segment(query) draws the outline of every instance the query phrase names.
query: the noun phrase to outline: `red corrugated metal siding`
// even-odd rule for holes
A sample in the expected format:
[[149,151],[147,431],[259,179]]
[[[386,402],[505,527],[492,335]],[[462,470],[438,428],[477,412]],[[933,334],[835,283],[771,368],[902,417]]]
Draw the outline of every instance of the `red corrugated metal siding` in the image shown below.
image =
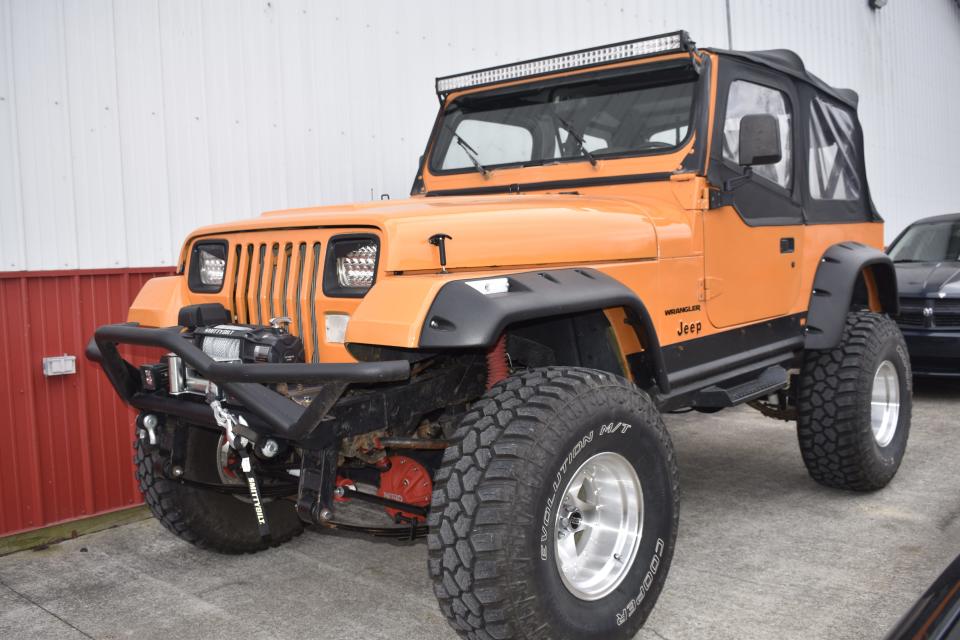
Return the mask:
[[[0,526],[0,536],[129,506],[141,502],[133,477],[131,444],[133,412],[120,401],[99,368],[86,360],[82,353],[95,327],[105,323],[125,321],[127,309],[145,281],[157,275],[169,275],[170,269],[139,269],[0,273],[0,443]],[[42,372],[42,357],[66,354],[77,356],[77,374],[45,378]],[[145,360],[149,354],[144,349],[127,351],[136,360]]]

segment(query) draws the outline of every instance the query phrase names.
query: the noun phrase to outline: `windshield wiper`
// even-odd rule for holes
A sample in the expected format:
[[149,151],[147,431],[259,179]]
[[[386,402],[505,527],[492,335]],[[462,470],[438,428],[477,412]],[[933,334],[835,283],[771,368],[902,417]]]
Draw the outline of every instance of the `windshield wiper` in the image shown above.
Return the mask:
[[597,161],[591,152],[587,150],[583,137],[563,118],[558,115],[556,115],[557,120],[567,129],[569,135],[572,136],[582,154],[589,160],[592,166],[597,166]]
[[473,147],[469,144],[451,128],[448,126],[446,127],[457,143],[464,151],[478,172],[480,172],[484,177],[488,177],[489,171],[479,160],[479,155]]

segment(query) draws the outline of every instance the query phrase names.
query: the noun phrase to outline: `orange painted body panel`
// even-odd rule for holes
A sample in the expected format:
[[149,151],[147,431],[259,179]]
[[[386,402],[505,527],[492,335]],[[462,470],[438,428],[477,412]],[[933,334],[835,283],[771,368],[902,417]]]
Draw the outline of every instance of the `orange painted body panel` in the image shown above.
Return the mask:
[[[684,159],[702,143],[693,136],[676,151],[632,158],[600,159],[594,167],[585,158],[532,167],[495,169],[485,176],[473,171],[451,175],[422,174],[426,191],[466,189],[656,173],[664,179],[523,194],[426,197],[270,212],[258,218],[198,229],[185,243],[179,264],[184,268],[193,242],[199,238],[221,238],[230,242],[228,267],[223,290],[215,294],[190,293],[184,276],[158,280],[144,288],[130,312],[130,319],[149,325],[172,325],[180,305],[216,301],[233,310],[238,322],[264,323],[272,315],[294,316],[293,331],[305,339],[308,356],[323,361],[351,361],[343,345],[328,342],[323,330],[325,312],[350,314],[346,341],[416,349],[429,308],[444,282],[550,268],[591,267],[610,275],[635,292],[649,310],[661,345],[670,345],[776,317],[805,313],[819,259],[832,243],[854,240],[882,249],[882,223],[872,223],[749,227],[732,207],[709,210],[709,186],[704,176],[678,172]],[[333,236],[359,231],[378,235],[381,249],[376,283],[363,299],[326,297],[318,285],[313,296],[308,284],[318,278],[327,244]],[[606,310],[621,350],[642,348],[618,310]],[[427,239],[436,233],[447,233],[448,272],[440,274],[438,250]],[[709,114],[713,122],[719,60],[712,54]],[[780,251],[782,239],[793,239],[793,253]],[[265,283],[256,277],[261,272],[280,275]],[[647,64],[650,60],[610,65]],[[310,260],[319,255],[319,268]]]
[[[702,188],[699,179],[681,183],[664,182],[580,189],[584,196],[480,196],[468,198],[419,198],[366,208],[333,207],[268,216],[202,231],[196,235],[228,239],[232,257],[236,243],[285,247],[320,242],[324,249],[330,236],[359,230],[380,234],[382,254],[377,283],[364,299],[324,297],[319,290],[312,306],[306,288],[301,288],[300,301],[305,313],[343,312],[352,315],[346,341],[415,349],[428,308],[442,284],[451,280],[567,266],[589,266],[617,278],[637,294],[651,312],[662,346],[692,338],[681,331],[678,317],[667,316],[663,310],[700,306],[682,316],[686,323],[699,323],[698,337],[772,317],[805,312],[819,258],[831,244],[852,239],[881,248],[882,224],[874,223],[749,228],[732,209],[692,210],[681,208],[673,194],[679,188],[696,191]],[[283,296],[277,279],[272,289],[265,283],[259,297],[252,289],[238,306],[231,297],[235,282],[244,280],[249,258],[244,252],[236,269],[229,269],[220,294],[189,293],[184,276],[156,280],[143,290],[131,310],[129,320],[152,326],[175,324],[178,307],[199,302],[219,302],[237,311],[238,321],[257,323],[258,319],[243,309],[263,305],[260,322],[265,322],[271,299],[277,316],[287,298],[287,316],[294,305],[292,295]],[[448,242],[449,274],[439,274],[437,250],[426,241],[430,234],[448,232],[455,238]],[[350,361],[343,345],[326,343],[319,323],[317,347],[321,361]],[[779,240],[786,236],[795,237],[795,253],[779,254]],[[285,226],[294,221],[302,229],[270,230],[271,226]],[[308,353],[314,353],[313,337],[305,334]],[[587,211],[577,211],[570,200],[583,202]],[[294,317],[294,332],[307,322]],[[268,254],[265,268],[270,271],[275,263]],[[623,200],[633,190],[636,204]],[[360,222],[347,226],[341,216]],[[316,228],[334,222],[335,228]]]
[[191,294],[185,280],[182,276],[156,277],[147,281],[139,292],[129,310],[127,316],[127,322],[135,322],[145,326],[160,327],[177,325],[177,318],[180,308],[192,304]]
[[[387,220],[385,230],[393,249],[384,259],[384,270],[389,271],[436,270],[439,251],[425,240],[440,231],[453,237],[447,243],[448,269],[491,267],[515,265],[600,262],[626,259],[653,258],[657,256],[657,239],[654,227],[642,206],[627,200],[560,195],[550,197],[522,196],[424,199],[424,204],[436,212],[432,215]],[[537,248],[535,252],[530,251],[531,243]]]

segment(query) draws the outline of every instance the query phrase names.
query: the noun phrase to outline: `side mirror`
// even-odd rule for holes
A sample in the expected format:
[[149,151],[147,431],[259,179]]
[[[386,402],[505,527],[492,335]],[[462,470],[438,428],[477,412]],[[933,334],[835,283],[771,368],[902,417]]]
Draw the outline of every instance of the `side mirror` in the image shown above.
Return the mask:
[[750,114],[742,117],[740,121],[739,138],[739,164],[746,167],[753,166],[775,164],[781,160],[782,156],[779,123],[775,116],[768,114]]

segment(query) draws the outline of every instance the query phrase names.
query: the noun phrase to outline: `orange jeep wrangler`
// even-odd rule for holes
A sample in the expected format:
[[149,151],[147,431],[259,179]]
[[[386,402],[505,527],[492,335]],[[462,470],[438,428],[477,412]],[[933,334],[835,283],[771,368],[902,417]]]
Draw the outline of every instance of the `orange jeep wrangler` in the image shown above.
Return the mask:
[[[855,92],[827,86],[787,50],[750,52],[698,49],[683,31],[437,79],[440,108],[408,199],[272,212],[255,219],[199,229],[184,242],[177,275],[148,281],[129,311],[128,323],[99,327],[88,349],[124,400],[137,409],[136,473],[147,504],[164,526],[192,544],[227,553],[252,552],[288,541],[309,525],[400,537],[427,536],[430,572],[442,611],[459,634],[469,638],[632,638],[661,593],[673,553],[678,525],[678,472],[661,413],[684,409],[710,412],[746,403],[777,419],[796,420],[801,455],[814,481],[859,492],[880,489],[893,478],[904,454],[911,418],[911,373],[905,342],[891,317],[898,307],[894,270],[882,247],[884,226],[869,197]],[[160,362],[133,366],[117,348],[123,344],[163,348]]]

